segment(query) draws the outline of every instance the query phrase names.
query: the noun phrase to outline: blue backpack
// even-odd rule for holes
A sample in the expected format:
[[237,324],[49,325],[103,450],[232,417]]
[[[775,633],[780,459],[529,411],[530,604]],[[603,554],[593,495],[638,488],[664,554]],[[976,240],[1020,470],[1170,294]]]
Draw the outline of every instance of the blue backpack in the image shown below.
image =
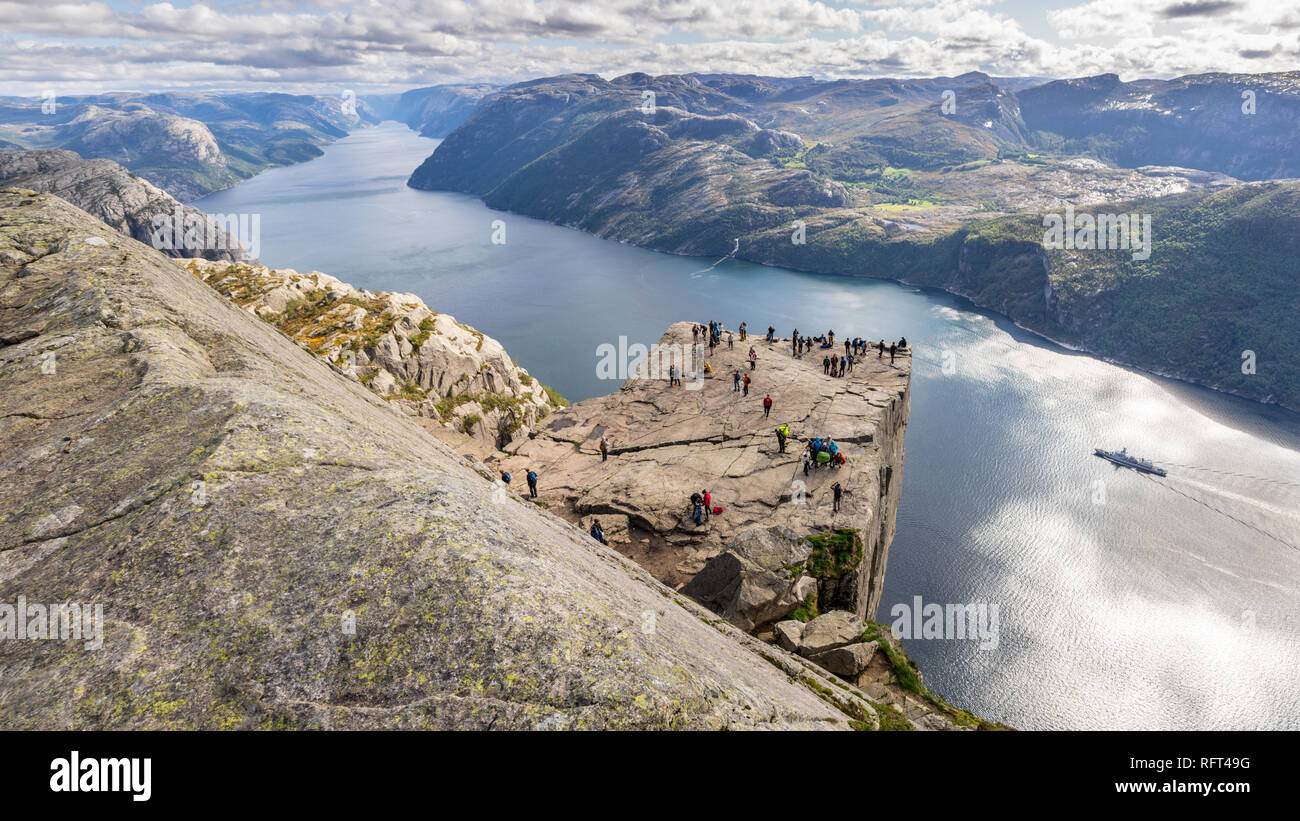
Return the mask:
[[507,472],[502,472],[502,479],[505,483],[509,484],[511,480],[511,475]]

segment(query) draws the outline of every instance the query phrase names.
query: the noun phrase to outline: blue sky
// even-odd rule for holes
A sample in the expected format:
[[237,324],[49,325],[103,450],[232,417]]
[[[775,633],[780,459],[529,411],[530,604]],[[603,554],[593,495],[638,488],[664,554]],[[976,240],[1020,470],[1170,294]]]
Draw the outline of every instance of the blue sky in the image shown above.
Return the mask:
[[209,0],[203,2],[128,0],[0,0],[0,45],[7,57],[0,66],[0,93],[32,95],[49,88],[64,93],[190,87],[320,90],[345,86],[365,93],[446,82],[504,82],[566,72],[600,73],[717,71],[827,77],[930,76],[978,70],[997,75],[1070,77],[1114,72],[1126,79],[1218,71],[1247,72],[1292,70],[1300,64],[1300,4],[1263,0],[715,0],[382,0]]

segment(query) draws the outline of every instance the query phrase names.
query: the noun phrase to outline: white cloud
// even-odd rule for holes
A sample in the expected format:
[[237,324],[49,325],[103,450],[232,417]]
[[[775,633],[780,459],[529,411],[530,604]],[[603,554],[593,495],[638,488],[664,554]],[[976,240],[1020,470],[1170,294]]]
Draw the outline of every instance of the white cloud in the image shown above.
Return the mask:
[[835,77],[952,75],[975,69],[1003,75],[1076,76],[1115,71],[1126,78],[1200,72],[1290,70],[1300,55],[1300,12],[1277,8],[1273,0],[1084,0],[1046,12],[1049,33],[1031,36],[1000,0],[610,0],[598,2],[547,0],[257,0],[231,5],[154,3],[124,12],[101,2],[29,4],[0,0],[1,93],[34,94],[47,86],[71,91],[236,84],[371,89],[476,79],[502,82],[565,72],[596,73],[714,71]]

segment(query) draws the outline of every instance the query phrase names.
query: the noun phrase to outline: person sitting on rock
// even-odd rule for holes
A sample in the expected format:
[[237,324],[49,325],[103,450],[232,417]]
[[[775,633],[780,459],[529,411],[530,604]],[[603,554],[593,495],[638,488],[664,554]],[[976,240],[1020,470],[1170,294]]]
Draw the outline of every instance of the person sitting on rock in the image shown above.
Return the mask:
[[603,532],[603,530],[598,519],[594,519],[590,531],[590,535],[597,541],[603,544],[607,544]]

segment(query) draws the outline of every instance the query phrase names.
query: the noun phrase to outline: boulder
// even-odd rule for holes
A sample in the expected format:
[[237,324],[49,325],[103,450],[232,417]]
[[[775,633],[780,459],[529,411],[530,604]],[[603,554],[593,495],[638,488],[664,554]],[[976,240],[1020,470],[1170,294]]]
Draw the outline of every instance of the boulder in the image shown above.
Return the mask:
[[719,554],[711,559],[681,591],[711,608],[745,631],[786,616],[817,590],[816,580],[802,572],[801,566],[811,552],[811,544],[788,528],[776,526],[767,528],[755,528],[742,532]]
[[832,611],[812,619],[806,624],[797,650],[798,654],[810,659],[831,650],[857,642],[863,634],[866,625],[852,613],[845,611]]
[[865,670],[870,663],[878,647],[877,641],[863,643],[859,642],[832,649],[814,656],[810,660],[829,671],[843,677],[853,677]]
[[787,620],[776,623],[773,629],[775,642],[784,649],[790,652],[796,652],[806,624],[795,620]]

